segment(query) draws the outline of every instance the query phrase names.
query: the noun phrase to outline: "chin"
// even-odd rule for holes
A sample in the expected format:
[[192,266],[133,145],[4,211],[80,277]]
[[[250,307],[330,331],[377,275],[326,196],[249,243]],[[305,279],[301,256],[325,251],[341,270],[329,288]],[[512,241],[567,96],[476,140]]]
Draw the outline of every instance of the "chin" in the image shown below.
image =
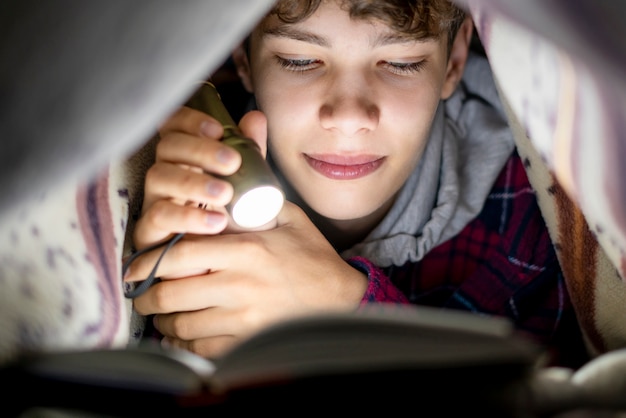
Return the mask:
[[319,215],[330,220],[343,221],[357,220],[369,217],[380,208],[380,205],[368,205],[361,199],[356,198],[347,200],[348,199],[335,199],[329,198],[322,202],[317,202],[317,204],[309,205],[310,208]]

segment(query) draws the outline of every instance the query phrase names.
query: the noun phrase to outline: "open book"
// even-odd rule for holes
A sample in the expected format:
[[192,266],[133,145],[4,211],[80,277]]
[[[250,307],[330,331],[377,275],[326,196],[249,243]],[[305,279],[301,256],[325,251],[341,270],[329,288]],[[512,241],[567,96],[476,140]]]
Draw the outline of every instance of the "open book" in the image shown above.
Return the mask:
[[294,407],[303,412],[333,410],[328,406],[339,404],[354,412],[385,406],[387,411],[414,403],[416,407],[437,405],[437,415],[443,411],[477,411],[484,416],[493,410],[495,416],[503,416],[502,411],[519,410],[520,389],[541,357],[541,349],[516,334],[510,322],[504,319],[424,307],[385,305],[373,305],[353,313],[333,313],[297,318],[272,326],[247,339],[220,358],[207,360],[189,352],[146,345],[133,348],[51,353],[28,356],[1,371],[0,378],[18,393],[28,393],[28,406],[68,408],[104,413],[108,416],[135,416],[139,414],[173,412],[178,416],[215,414],[219,411],[284,411]]

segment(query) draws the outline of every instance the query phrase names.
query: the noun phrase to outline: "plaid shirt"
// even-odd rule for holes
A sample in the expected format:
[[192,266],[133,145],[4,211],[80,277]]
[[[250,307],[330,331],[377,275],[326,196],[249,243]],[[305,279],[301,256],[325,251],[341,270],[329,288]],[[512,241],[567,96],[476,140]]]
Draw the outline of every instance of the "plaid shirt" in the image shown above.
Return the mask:
[[381,269],[362,257],[355,257],[349,260],[352,265],[367,273],[369,285],[361,303],[376,302],[410,303],[508,317],[520,332],[545,347],[551,357],[550,364],[576,367],[585,361],[585,352],[571,303],[554,248],[521,159],[515,152],[499,175],[480,214],[456,236],[434,248],[420,261]]

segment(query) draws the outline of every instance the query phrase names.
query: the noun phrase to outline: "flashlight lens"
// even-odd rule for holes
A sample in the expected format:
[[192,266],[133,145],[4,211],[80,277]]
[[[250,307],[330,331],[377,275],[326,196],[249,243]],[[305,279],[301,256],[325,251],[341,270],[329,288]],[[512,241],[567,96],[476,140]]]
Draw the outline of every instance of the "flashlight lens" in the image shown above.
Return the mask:
[[282,208],[284,197],[281,191],[275,187],[269,186],[262,186],[253,189],[242,195],[232,208],[232,216],[234,221],[240,226],[246,228],[255,228],[266,224],[276,217]]

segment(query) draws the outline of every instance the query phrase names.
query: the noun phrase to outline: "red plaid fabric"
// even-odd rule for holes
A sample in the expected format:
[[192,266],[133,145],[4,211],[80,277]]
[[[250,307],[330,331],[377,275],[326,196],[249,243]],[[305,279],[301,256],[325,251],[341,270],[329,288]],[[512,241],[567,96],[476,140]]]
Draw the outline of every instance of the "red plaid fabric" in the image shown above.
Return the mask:
[[521,160],[515,152],[498,177],[481,213],[456,236],[431,250],[420,262],[380,269],[364,258],[356,257],[349,260],[352,265],[367,273],[369,278],[369,286],[362,303],[375,302],[408,303],[469,311],[482,314],[508,317],[520,332],[545,347],[552,356],[551,364],[577,367],[587,360],[579,329],[554,248]]

